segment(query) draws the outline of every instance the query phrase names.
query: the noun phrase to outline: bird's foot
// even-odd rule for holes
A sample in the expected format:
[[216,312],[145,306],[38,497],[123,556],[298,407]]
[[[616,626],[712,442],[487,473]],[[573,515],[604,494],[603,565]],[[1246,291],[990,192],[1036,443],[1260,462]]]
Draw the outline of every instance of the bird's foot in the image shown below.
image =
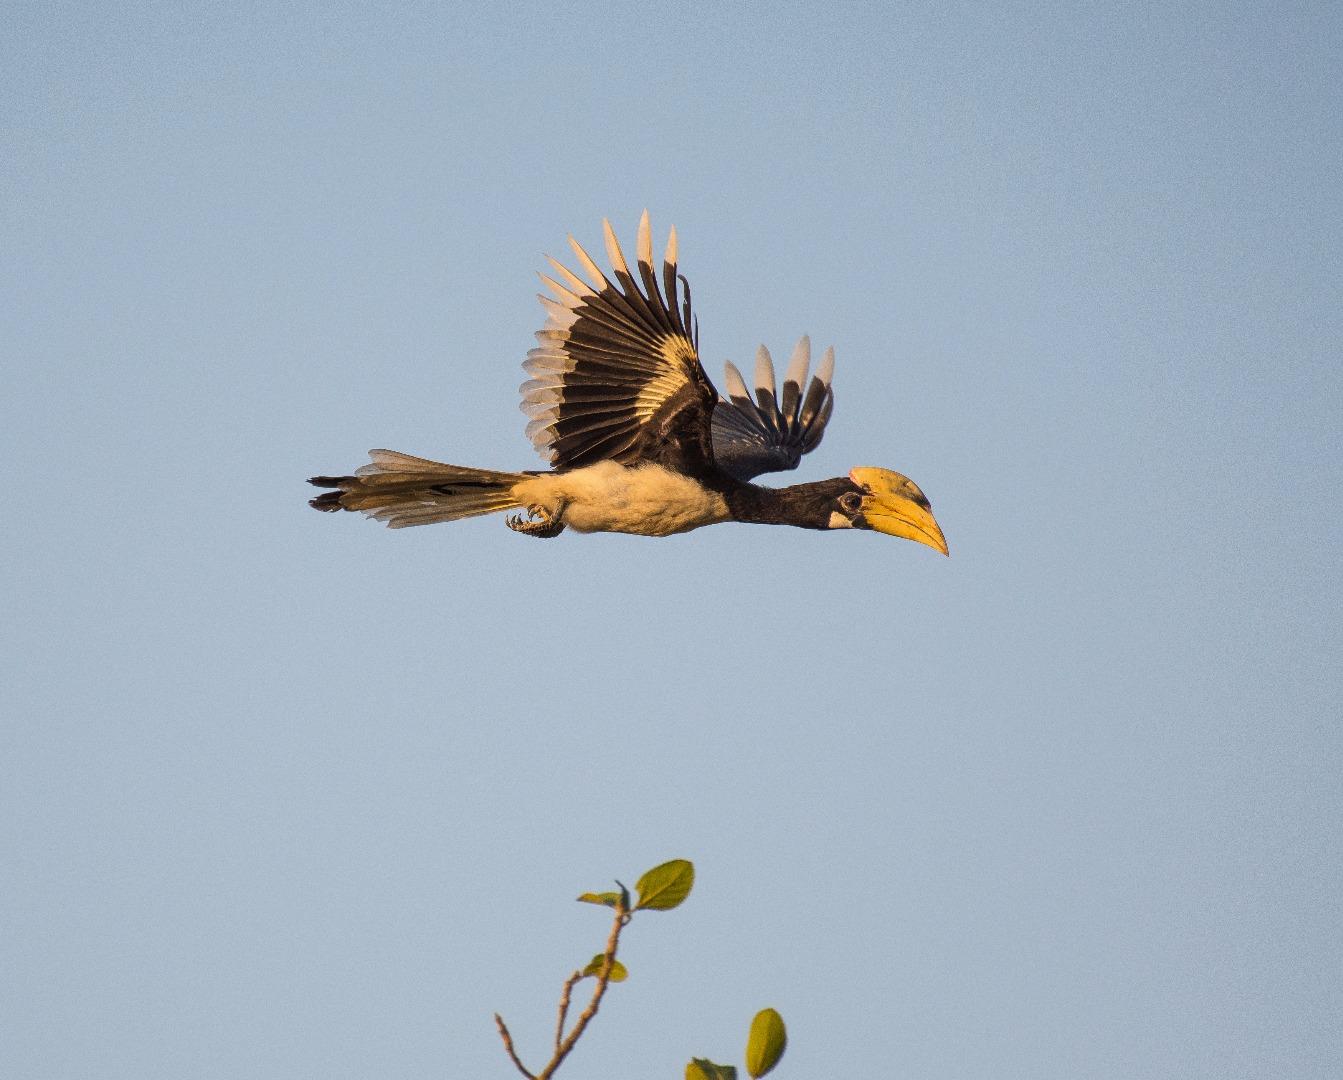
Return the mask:
[[562,507],[553,514],[540,505],[531,505],[526,508],[526,519],[521,515],[514,515],[507,518],[506,523],[511,530],[539,538],[551,538],[560,534],[566,528],[562,518]]

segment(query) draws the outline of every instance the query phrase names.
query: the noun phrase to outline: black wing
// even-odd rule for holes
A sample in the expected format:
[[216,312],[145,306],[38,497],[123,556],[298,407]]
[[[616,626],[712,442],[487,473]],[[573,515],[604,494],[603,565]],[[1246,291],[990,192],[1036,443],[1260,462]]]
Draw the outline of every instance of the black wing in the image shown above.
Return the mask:
[[712,442],[717,466],[743,482],[765,472],[796,469],[802,455],[814,449],[821,441],[833,408],[832,381],[834,361],[833,347],[827,349],[803,397],[802,390],[810,364],[810,339],[803,335],[795,349],[784,378],[781,404],[775,394],[775,374],[770,354],[763,345],[758,349],[755,370],[755,402],[750,396],[740,372],[730,362],[726,364],[726,384],[730,398],[718,401],[712,416]]
[[647,211],[639,223],[637,265],[643,288],[632,278],[609,222],[603,222],[607,252],[619,287],[611,283],[572,236],[569,240],[591,284],[549,259],[562,282],[540,275],[557,298],[539,296],[550,315],[523,367],[532,378],[521,386],[522,410],[533,417],[526,430],[535,447],[556,469],[571,469],[609,459],[626,465],[648,460],[694,475],[714,469],[710,421],[717,395],[701,366],[696,349],[698,329],[691,312],[689,288],[677,271],[676,231],[671,229],[662,269],[665,301],[653,270]]

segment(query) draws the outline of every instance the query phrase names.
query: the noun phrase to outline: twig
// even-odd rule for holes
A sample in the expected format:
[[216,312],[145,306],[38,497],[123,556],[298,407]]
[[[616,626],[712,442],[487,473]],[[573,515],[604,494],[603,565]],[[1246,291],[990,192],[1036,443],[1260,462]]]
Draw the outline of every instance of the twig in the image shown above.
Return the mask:
[[602,999],[608,987],[621,932],[629,920],[630,914],[623,903],[618,903],[611,931],[603,954],[601,967],[596,976],[596,986],[591,1000],[580,1016],[570,1034],[559,1043],[552,1059],[542,1071],[536,1076],[535,1080],[549,1080],[572,1049],[598,1011]]
[[582,972],[577,970],[565,982],[559,1003],[557,1024],[554,1045],[557,1052],[560,1047],[563,1039],[565,1023],[569,1007],[573,988],[583,977]]
[[529,1080],[538,1080],[538,1078],[525,1067],[519,1058],[514,1047],[511,1035],[505,1023],[500,1015],[496,1013],[494,1017],[496,1024],[508,1055],[511,1060],[520,1073]]

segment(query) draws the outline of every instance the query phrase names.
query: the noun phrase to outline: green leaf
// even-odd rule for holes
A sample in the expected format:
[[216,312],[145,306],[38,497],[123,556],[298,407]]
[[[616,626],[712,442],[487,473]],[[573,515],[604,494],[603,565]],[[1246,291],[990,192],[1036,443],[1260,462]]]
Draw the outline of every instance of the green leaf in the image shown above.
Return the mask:
[[[609,977],[609,982],[623,982],[628,976],[628,969],[617,959],[613,959]],[[599,976],[603,966],[604,954],[597,954],[582,972],[582,976]]]
[[783,1055],[787,1042],[785,1025],[779,1013],[770,1007],[759,1012],[752,1021],[746,1051],[746,1067],[749,1074],[754,1080],[764,1076],[776,1066]]
[[635,886],[640,896],[634,909],[669,910],[680,905],[690,893],[694,882],[694,865],[687,860],[679,859],[670,861],[650,870],[641,877]]
[[580,895],[577,900],[581,902],[612,907],[616,907],[621,898],[620,894],[615,892],[595,893],[588,892]]
[[718,1065],[706,1059],[695,1058],[686,1066],[685,1075],[686,1080],[736,1080],[737,1071],[734,1066]]

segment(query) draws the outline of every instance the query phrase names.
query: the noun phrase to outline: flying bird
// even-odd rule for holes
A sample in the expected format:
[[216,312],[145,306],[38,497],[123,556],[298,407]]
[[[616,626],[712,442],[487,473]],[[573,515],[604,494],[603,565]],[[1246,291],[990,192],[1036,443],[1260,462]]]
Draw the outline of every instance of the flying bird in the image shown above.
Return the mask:
[[609,222],[602,223],[614,284],[571,236],[569,241],[586,280],[550,258],[555,276],[539,275],[553,296],[539,296],[549,316],[523,366],[530,378],[520,386],[529,439],[551,466],[550,471],[505,472],[450,465],[387,450],[371,450],[371,461],[350,475],[311,477],[310,484],[330,489],[309,502],[316,510],[357,510],[396,529],[518,509],[506,522],[516,532],[540,538],[555,537],[567,527],[579,532],[611,532],[662,537],[725,521],[795,526],[820,530],[861,529],[906,538],[947,554],[947,544],[922,490],[903,474],[875,467],[854,467],[847,476],[776,489],[750,482],[763,473],[790,470],[820,443],[833,409],[833,349],[827,349],[809,383],[810,341],[802,337],[786,370],[780,395],[770,354],[762,345],[757,353],[753,396],[735,365],[725,365],[726,398],[718,393],[702,368],[688,282],[678,271],[676,229],[670,231],[658,284],[646,210],[639,224],[635,280]]

